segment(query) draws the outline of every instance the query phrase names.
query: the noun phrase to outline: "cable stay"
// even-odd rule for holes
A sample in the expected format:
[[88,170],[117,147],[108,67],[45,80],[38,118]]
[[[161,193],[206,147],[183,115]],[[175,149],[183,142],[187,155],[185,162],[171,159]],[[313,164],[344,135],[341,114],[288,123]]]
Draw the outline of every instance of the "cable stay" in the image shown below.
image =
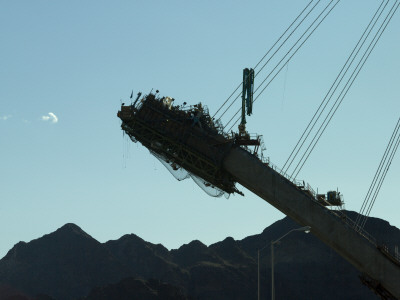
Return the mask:
[[[271,47],[264,55],[260,60],[255,66],[253,69],[256,69],[258,66],[266,57],[279,42],[283,37],[296,22],[300,17],[307,9],[311,4],[314,0],[311,0],[295,19],[287,28],[281,36],[275,42]],[[242,85],[242,81],[232,93],[218,109],[211,118],[215,118],[215,117],[218,113],[224,106],[240,87]],[[289,36],[292,35],[299,25],[303,22],[305,18],[303,18],[303,19],[295,29],[291,32]],[[280,45],[281,48],[287,39]],[[314,6],[311,10],[307,15],[316,7]],[[239,96],[238,96],[233,100],[235,101]],[[254,76],[257,76],[259,72],[256,72],[258,73]],[[274,55],[274,53],[271,57],[271,59]],[[319,0],[317,4],[321,1]],[[221,117],[217,118],[220,119]]]
[[[302,155],[295,168],[291,173],[290,178],[296,178],[318,142],[354,82],[386,28],[397,9],[400,3],[396,0],[384,19],[381,23],[378,30],[370,41],[367,48],[363,51],[363,55],[358,61],[357,65],[352,69],[352,73],[345,82],[333,105],[331,105],[329,111],[322,122],[319,126],[311,141]],[[381,16],[384,11],[389,0],[387,0],[386,5],[382,7],[383,1],[374,15],[356,46],[353,50],[339,74],[320,105],[306,129],[303,133],[292,152],[285,164],[284,174],[288,171],[297,155],[302,151],[302,147],[324,111],[327,109],[327,106],[333,96],[352,65],[355,64],[355,59],[359,56],[359,52],[366,42]],[[373,21],[373,24],[369,30],[368,29]],[[346,67],[345,73],[341,74]],[[339,77],[341,77],[339,81],[337,81]],[[314,117],[318,115],[316,119]],[[351,56],[355,53],[353,57]]]
[[[292,36],[300,27],[303,23],[315,9],[321,0],[318,0],[311,8],[308,12],[306,12],[308,7],[311,5],[312,1],[308,3],[308,4],[303,10],[280,37],[274,44],[257,64],[254,68],[254,71],[276,46],[278,47],[275,50],[267,60],[255,74],[256,78],[260,73],[271,61],[287,42]],[[327,6],[323,10],[314,20],[310,26],[306,30],[286,54],[285,57],[290,54],[290,53],[294,48],[301,40],[304,36],[321,17],[323,14],[335,0],[331,0]],[[238,93],[236,96],[220,115],[217,119],[220,120],[228,111],[232,106],[240,97],[241,93]],[[222,105],[213,116],[214,118],[223,107],[227,104],[229,100],[236,92],[239,89],[240,85],[239,85],[234,91]],[[305,15],[280,44],[281,45],[277,46],[279,42],[285,35],[289,30],[305,12]],[[284,59],[284,58],[275,66],[274,71]],[[335,6],[341,0],[336,0]],[[235,115],[236,115],[241,111],[239,109]],[[239,121],[240,117],[235,123],[235,124]],[[268,79],[264,79],[263,83]],[[267,76],[271,76],[272,72],[271,73]],[[259,86],[256,92],[261,86]],[[225,127],[226,128],[228,124],[226,124]],[[312,31],[313,33],[316,28]],[[306,40],[309,38],[307,36]],[[303,42],[301,46],[304,44]]]
[[[133,142],[139,142],[164,164],[178,181],[190,177],[205,191],[211,196],[218,197],[235,193],[245,195],[235,187],[240,184],[299,223],[314,228],[315,235],[355,266],[363,275],[360,279],[384,299],[400,298],[400,289],[398,284],[400,261],[386,250],[378,245],[374,239],[362,231],[378,195],[400,143],[400,117],[397,123],[361,209],[365,216],[357,220],[355,227],[346,216],[341,212],[343,203],[339,190],[320,194],[312,189],[309,184],[295,179],[307,160],[341,104],[400,5],[400,0],[383,0],[312,119],[303,135],[306,139],[312,136],[311,131],[318,130],[297,164],[290,178],[276,167],[257,153],[257,148],[263,150],[263,144],[260,136],[253,138],[245,131],[246,117],[252,114],[254,103],[341,0],[330,0],[330,2],[267,76],[254,92],[254,79],[261,70],[255,73],[255,69],[244,69],[242,82],[222,106],[226,104],[241,86],[242,113],[230,129],[241,119],[238,133],[226,134],[225,127],[236,118],[237,112],[223,128],[221,121],[210,116],[208,108],[200,103],[193,105],[173,105],[173,98],[159,96],[157,91],[144,96],[138,95],[135,101],[129,105],[122,103],[117,115],[122,122],[121,128]],[[300,27],[295,25],[305,13],[304,20],[318,4],[311,0],[298,17],[281,37],[285,37],[287,32],[296,30]],[[306,143],[300,139],[292,153],[297,156],[300,150]],[[294,161],[290,156],[285,166],[288,171]],[[277,51],[274,45],[256,66],[260,65],[273,49]],[[329,103],[334,96],[336,100],[333,104]],[[319,119],[323,119],[322,124],[316,124]],[[248,146],[254,146],[254,150],[250,150]],[[391,1],[395,3],[388,9]],[[133,91],[130,96],[131,102],[133,98]],[[269,59],[262,67],[268,64]]]
[[376,171],[374,177],[366,195],[358,216],[355,222],[354,229],[358,231],[362,231],[367,221],[373,206],[375,203],[378,195],[391,164],[400,142],[400,118],[399,118],[396,125],[394,130],[383,155],[377,170]]
[[[314,0],[311,0],[295,19],[278,39],[264,55],[260,60],[255,66],[253,69],[256,69],[258,66],[268,55],[285,35],[289,30],[297,21],[300,17],[308,8]],[[213,119],[223,107],[236,92],[240,87],[242,84],[241,82],[237,87],[221,106],[219,108],[213,116]],[[316,5],[314,5],[310,11],[308,13],[300,22],[296,27],[289,35],[289,37],[295,32],[299,25],[303,22],[310,12],[314,9]],[[286,38],[281,44],[279,47],[280,48],[284,45],[288,38]],[[218,119],[221,119],[222,115],[229,109],[232,104],[232,102],[231,104]],[[232,101],[233,102],[235,102],[240,95],[240,94]],[[274,56],[277,51],[276,50],[274,54],[272,54],[271,58]],[[255,78],[258,74],[258,71],[255,76]],[[319,4],[320,0],[316,3]]]
[[[276,77],[304,44],[320,25],[336,6],[341,0],[337,0],[332,6],[333,1],[335,0],[331,0],[328,4],[323,10],[314,20],[308,27],[305,31],[289,50],[288,50],[284,56],[269,73],[264,79],[255,91],[255,93],[262,88],[262,89],[254,99],[254,103],[258,99],[265,90]],[[239,108],[234,114],[228,122],[226,123],[224,128],[227,128],[229,124],[233,121],[240,111]],[[238,117],[231,126],[228,131],[230,131],[237,123],[241,119]],[[267,83],[263,88],[263,86],[266,82],[272,75],[272,77]],[[311,29],[311,31],[305,38],[305,36]],[[295,50],[295,48],[298,43],[300,44]],[[318,21],[317,25],[314,24]]]
[[[355,52],[361,41],[364,37],[383,4],[384,2],[383,0],[378,8],[373,17],[354,48],[337,76],[335,80],[329,89],[326,95],[314,114],[311,120],[308,124],[285,163],[282,168],[283,172],[287,172],[294,160],[298,152],[295,153],[297,147],[301,148],[311,132],[317,122],[322,114],[323,111],[327,105],[329,101],[325,103],[334,86],[336,86],[332,93],[332,95],[340,83],[340,81],[344,78],[345,72],[339,82],[337,81],[342,74],[345,68],[349,63],[351,58]],[[362,45],[357,49],[359,49],[354,56],[353,61],[356,56],[360,49],[361,49]],[[318,118],[316,117],[319,112]],[[322,108],[323,104],[325,106]],[[365,37],[364,43],[366,39]],[[347,73],[348,67],[346,71]],[[310,124],[313,123],[313,125]]]
[[396,2],[386,17],[384,21],[362,57],[350,77],[342,91],[335,102],[333,106],[330,110],[324,121],[311,142],[307,148],[300,161],[297,165],[295,170],[290,177],[296,178],[311,154],[336,112],[355,80],[359,74],[383,33],[394,14],[397,9],[399,5],[395,8]]
[[386,159],[390,148],[393,142],[400,123],[400,119],[399,119],[394,130],[387,146],[384,153],[377,170],[375,173],[374,177],[368,191],[360,210],[360,214],[357,218],[355,224],[359,223],[361,219],[361,214],[365,214],[369,200],[368,200],[371,195],[373,189],[375,185],[384,164],[385,160]]
[[[345,96],[364,65],[370,54],[373,48],[371,48],[379,33],[390,12],[389,12],[381,26],[370,43],[367,49],[365,50],[363,55],[342,89],[339,95],[334,103],[331,107],[328,113],[309,144],[306,150],[303,154],[300,160],[296,166],[291,176],[292,177],[296,178],[298,174],[319,140],[333,116],[342,102]],[[354,61],[355,56],[347,68],[341,79],[336,87],[334,91],[329,98],[327,103],[333,98],[334,93]],[[301,149],[298,149],[295,156],[299,153]],[[376,21],[373,26],[370,31],[372,30],[376,23]],[[324,106],[324,111],[325,109],[327,104]],[[369,48],[371,50],[368,54]],[[378,18],[382,15],[380,14]],[[366,38],[370,35],[368,34]],[[320,115],[323,113],[321,111]]]

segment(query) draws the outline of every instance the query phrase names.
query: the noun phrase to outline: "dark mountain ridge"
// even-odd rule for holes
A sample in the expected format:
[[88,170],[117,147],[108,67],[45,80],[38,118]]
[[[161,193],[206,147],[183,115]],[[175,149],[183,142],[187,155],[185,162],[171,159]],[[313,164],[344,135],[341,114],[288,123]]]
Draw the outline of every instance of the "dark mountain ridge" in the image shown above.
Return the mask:
[[54,232],[43,236],[28,243],[21,242],[15,245],[0,262],[0,282],[14,287],[28,294],[35,295],[42,292],[50,295],[57,299],[64,299],[67,294],[73,298],[89,292],[92,287],[120,280],[122,276],[128,276],[129,272],[125,266],[115,258],[109,250],[77,226],[73,224],[66,224]]
[[[127,234],[116,240],[100,243],[74,224],[66,224],[54,232],[27,243],[19,242],[0,261],[0,286],[8,286],[7,292],[14,289],[31,296],[45,294],[60,300],[81,298],[86,296],[91,299],[97,295],[102,295],[103,299],[110,299],[112,293],[121,292],[116,299],[121,298],[124,290],[127,294],[126,299],[147,299],[143,295],[148,292],[148,299],[161,299],[162,295],[179,299],[248,299],[257,297],[257,251],[262,248],[260,268],[261,296],[265,298],[270,292],[270,243],[298,225],[287,217],[269,226],[260,234],[253,235],[237,241],[229,237],[220,242],[207,246],[196,240],[182,246],[178,249],[169,250],[160,244],[152,244],[133,234]],[[276,298],[285,299],[377,299],[375,295],[360,283],[357,270],[312,235],[294,231],[276,246],[275,261]],[[369,218],[365,229],[390,248],[400,244],[400,231],[385,221],[375,218]],[[353,212],[346,212],[350,218],[355,219],[357,215]],[[133,291],[142,293],[140,298],[135,298]]]

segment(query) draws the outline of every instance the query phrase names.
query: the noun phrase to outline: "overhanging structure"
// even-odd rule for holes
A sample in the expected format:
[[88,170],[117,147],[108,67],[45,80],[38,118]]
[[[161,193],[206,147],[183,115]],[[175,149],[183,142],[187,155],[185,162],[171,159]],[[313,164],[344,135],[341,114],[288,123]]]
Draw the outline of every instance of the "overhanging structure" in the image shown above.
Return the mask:
[[161,98],[153,94],[148,94],[134,104],[122,107],[117,116],[122,120],[122,128],[134,142],[138,141],[168,164],[174,170],[183,169],[203,179],[206,186],[228,193],[239,193],[234,184],[239,183],[303,226],[310,226],[313,234],[352,264],[362,273],[362,281],[375,291],[383,299],[400,299],[400,263],[374,241],[367,233],[354,230],[353,223],[340,211],[332,211],[327,206],[342,205],[340,195],[333,192],[323,195],[318,195],[310,188],[304,184],[297,184],[280,173],[257,153],[247,148],[257,140],[261,143],[260,138],[250,139],[246,145],[246,136],[230,135],[223,132],[221,124],[215,121],[209,116],[207,108],[200,103],[194,106],[173,106],[173,98],[165,97]]

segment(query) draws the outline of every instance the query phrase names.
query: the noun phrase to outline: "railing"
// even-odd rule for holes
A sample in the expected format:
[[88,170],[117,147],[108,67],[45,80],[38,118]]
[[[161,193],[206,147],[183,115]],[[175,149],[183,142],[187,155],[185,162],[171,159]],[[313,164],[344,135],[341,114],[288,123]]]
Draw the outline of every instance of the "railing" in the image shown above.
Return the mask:
[[281,169],[275,165],[269,162],[269,166],[277,172],[299,188],[304,191],[308,191],[311,194],[315,201],[317,201],[317,194],[314,189],[310,186],[310,184],[305,182],[302,180],[298,180],[294,178],[292,178],[285,172]]
[[[378,245],[377,240],[370,234],[362,228],[358,228],[353,220],[347,217],[343,211],[344,203],[340,194],[341,205],[335,210],[333,209],[327,209],[327,211],[339,218],[340,218],[342,222],[348,225],[349,230],[353,230],[365,239],[370,243],[376,247],[385,255],[389,258],[395,263],[400,265],[400,256],[396,247],[394,254],[390,253],[388,248],[386,246]],[[258,139],[260,142],[261,153],[256,155],[261,162],[269,167],[274,170],[290,182],[309,196],[311,196],[312,200],[325,208],[317,199],[317,194],[313,188],[307,183],[302,180],[297,180],[289,175],[271,162],[269,157],[264,157],[262,152],[266,149],[262,138],[263,137],[255,134],[250,134],[250,139]],[[250,152],[248,148],[243,148],[245,149]]]
[[306,190],[311,193],[314,198],[316,199],[317,197],[317,195],[313,188],[307,183]]
[[375,238],[373,236],[363,229],[359,228],[359,230],[355,230],[356,226],[356,224],[353,220],[349,218],[340,210],[336,211],[332,211],[332,213],[333,213],[340,217],[350,228],[358,233],[368,240],[373,244],[376,246],[377,246],[377,242]]
[[[312,199],[316,202],[320,204],[317,199],[317,194],[313,188],[307,183],[301,180],[292,179],[284,172],[278,167],[270,162],[268,157],[268,164],[272,169],[276,171],[297,187],[312,196]],[[339,217],[342,221],[348,225],[350,229],[354,230],[363,237],[375,246],[377,247],[378,245],[376,240],[373,236],[363,229],[355,230],[355,222],[351,219],[346,216],[341,208],[337,210],[327,210],[331,213]],[[388,250],[386,254],[395,258],[395,256],[391,255]],[[399,261],[398,259],[395,260]]]

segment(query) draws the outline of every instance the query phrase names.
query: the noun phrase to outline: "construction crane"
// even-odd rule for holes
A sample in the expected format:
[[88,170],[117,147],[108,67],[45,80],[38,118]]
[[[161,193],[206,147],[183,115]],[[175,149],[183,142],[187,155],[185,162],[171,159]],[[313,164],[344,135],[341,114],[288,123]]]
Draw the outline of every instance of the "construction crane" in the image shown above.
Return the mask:
[[[349,219],[340,209],[343,203],[341,195],[338,191],[329,191],[325,194],[318,194],[305,182],[298,182],[295,178],[302,167],[338,108],[400,4],[399,0],[393,1],[393,6],[388,6],[389,0],[382,1],[323,101],[318,109],[311,122],[298,142],[299,148],[304,144],[303,136],[307,138],[336,91],[341,91],[326,115],[317,132],[290,177],[285,170],[285,165],[281,171],[264,157],[262,136],[249,134],[246,130],[246,114],[251,116],[253,104],[271,82],[296,53],[340,1],[329,2],[326,6],[261,83],[255,92],[260,89],[258,95],[253,99],[254,79],[299,27],[314,8],[318,6],[319,1],[312,7],[310,2],[254,68],[255,69],[271,51],[271,56],[255,75],[254,69],[243,69],[243,81],[211,118],[206,106],[201,103],[192,106],[182,105],[173,105],[175,99],[151,93],[143,96],[139,93],[133,104],[121,106],[118,116],[122,121],[122,128],[134,142],[138,141],[163,163],[171,172],[187,172],[205,191],[214,190],[213,196],[236,193],[243,195],[236,187],[236,182],[245,187],[303,226],[310,226],[312,233],[358,269],[361,273],[360,280],[383,299],[400,299],[400,261],[391,255],[386,247],[377,244],[374,238],[364,231],[363,227]],[[229,109],[239,96],[227,103],[242,85],[241,115],[237,118],[240,108],[225,125],[233,123],[227,133],[220,119]],[[237,134],[230,130],[240,120]],[[214,118],[226,103],[227,107],[218,118]],[[289,157],[287,170],[292,163],[294,158]],[[300,151],[292,151],[295,157]],[[338,210],[330,209],[337,206]]]
[[[249,146],[257,148],[261,141],[261,137],[257,136],[253,139],[248,139],[247,145],[242,135],[224,133],[221,124],[210,117],[207,107],[199,103],[192,106],[174,106],[170,97],[161,97],[151,93],[140,98],[131,105],[122,105],[118,115],[122,122],[122,128],[134,142],[138,141],[174,170],[185,170],[194,176],[202,179],[205,186],[228,194],[237,193],[242,194],[234,184],[239,183],[303,226],[310,226],[313,234],[352,264],[361,272],[362,281],[384,299],[400,299],[400,263],[383,247],[375,243],[373,238],[364,231],[355,231],[353,222],[339,211],[327,209],[331,206],[340,206],[342,202],[340,194],[332,191],[325,194],[316,194],[309,185],[303,182],[299,183],[286,177],[257,151]],[[257,145],[249,141],[258,141]]]

